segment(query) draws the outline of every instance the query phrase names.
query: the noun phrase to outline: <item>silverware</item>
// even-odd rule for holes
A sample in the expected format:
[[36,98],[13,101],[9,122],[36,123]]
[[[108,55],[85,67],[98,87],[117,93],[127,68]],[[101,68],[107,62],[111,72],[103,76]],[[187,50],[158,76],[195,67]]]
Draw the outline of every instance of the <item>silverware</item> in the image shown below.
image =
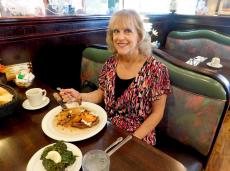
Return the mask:
[[109,156],[110,156],[120,148],[126,143],[130,140],[132,139],[132,135],[128,135],[125,139],[112,149],[107,153]]
[[[70,102],[77,102],[80,107],[80,105],[76,100],[76,99],[72,97],[70,100]],[[62,89],[63,88],[57,87],[56,90],[61,91]]]
[[119,143],[123,140],[123,137],[119,137],[118,139],[117,137],[117,140],[107,147],[105,150],[106,153],[113,147]]
[[63,110],[67,110],[68,108],[64,102],[63,101],[61,97],[58,93],[53,93],[53,95],[56,100],[62,108]]

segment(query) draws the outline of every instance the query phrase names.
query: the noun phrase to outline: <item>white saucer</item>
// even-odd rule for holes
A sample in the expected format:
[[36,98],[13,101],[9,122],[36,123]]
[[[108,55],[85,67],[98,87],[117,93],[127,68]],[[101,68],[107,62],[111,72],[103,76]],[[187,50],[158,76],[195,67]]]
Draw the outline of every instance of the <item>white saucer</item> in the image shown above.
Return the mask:
[[212,65],[212,63],[210,62],[208,62],[207,65],[214,68],[220,68],[224,67],[220,64],[216,65]]
[[29,110],[36,110],[44,107],[49,104],[50,100],[48,97],[45,97],[45,99],[43,103],[41,105],[34,107],[30,105],[28,99],[25,100],[22,104],[23,108]]

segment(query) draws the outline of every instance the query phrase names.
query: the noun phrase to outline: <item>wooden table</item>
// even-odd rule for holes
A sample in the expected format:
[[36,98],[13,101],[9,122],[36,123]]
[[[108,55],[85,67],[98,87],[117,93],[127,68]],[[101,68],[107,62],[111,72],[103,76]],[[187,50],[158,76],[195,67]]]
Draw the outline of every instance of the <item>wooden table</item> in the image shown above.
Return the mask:
[[[0,120],[0,171],[25,171],[28,162],[34,153],[44,146],[54,142],[54,140],[46,136],[41,129],[41,122],[45,114],[50,110],[58,105],[52,97],[53,90],[41,83],[37,82],[33,87],[38,87],[45,88],[51,101],[47,106],[41,109],[32,111],[23,109],[21,105],[25,97],[24,93],[26,89],[21,89],[17,88],[18,92],[19,92],[21,101],[19,106],[15,113],[9,117]],[[159,171],[184,171],[186,170],[183,165],[174,159],[160,151],[134,137],[130,141],[123,146],[111,156],[111,162],[110,171],[150,171],[154,170]],[[101,149],[103,150],[120,136],[125,138],[128,134],[113,126],[109,121],[104,129],[96,135],[86,140],[73,143],[81,149],[83,154],[92,149]]]

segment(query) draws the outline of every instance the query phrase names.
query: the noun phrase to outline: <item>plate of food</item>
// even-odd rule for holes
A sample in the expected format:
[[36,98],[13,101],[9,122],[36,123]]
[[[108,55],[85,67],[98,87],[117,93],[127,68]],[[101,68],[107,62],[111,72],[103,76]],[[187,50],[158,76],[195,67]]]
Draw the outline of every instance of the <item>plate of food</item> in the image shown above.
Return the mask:
[[35,171],[33,170],[40,171],[63,170],[74,171],[79,171],[81,167],[82,161],[82,153],[80,149],[76,146],[73,144],[69,143],[65,143],[62,141],[58,141],[58,142],[46,146],[37,151],[31,158],[29,161],[27,166],[26,171]]
[[103,108],[96,104],[88,102],[83,102],[79,107],[78,103],[74,102],[75,103],[71,103],[67,104],[68,109],[67,110],[63,110],[60,105],[58,106],[49,111],[44,117],[42,121],[42,129],[45,134],[51,138],[57,140],[62,140],[67,142],[71,142],[80,141],[91,137],[95,135],[103,129],[106,124],[107,120],[107,114]]

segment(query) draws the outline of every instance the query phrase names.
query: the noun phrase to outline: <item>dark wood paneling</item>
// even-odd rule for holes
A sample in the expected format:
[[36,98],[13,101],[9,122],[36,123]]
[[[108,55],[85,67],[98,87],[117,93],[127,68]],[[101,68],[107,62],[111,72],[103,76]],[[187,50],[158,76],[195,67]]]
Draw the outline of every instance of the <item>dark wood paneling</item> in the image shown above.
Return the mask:
[[0,63],[6,65],[29,61],[31,61],[33,65],[33,71],[36,77],[48,84],[54,88],[58,86],[63,87],[73,87],[77,89],[80,87],[80,68],[82,53],[83,49],[90,44],[105,44],[105,37],[108,21],[108,17],[96,16],[90,17],[60,17],[20,19],[0,19]]
[[84,32],[66,35],[55,37],[49,37],[37,40],[37,47],[39,47],[36,52],[32,59],[33,66],[35,75],[36,74],[40,80],[41,79],[53,87],[58,87],[68,88],[73,87],[77,89],[80,88],[80,70],[82,54],[83,49],[89,44],[96,43],[104,43],[105,33],[104,31],[92,31],[90,32]]
[[195,16],[177,15],[171,15],[171,19],[173,23],[172,28],[173,30],[190,29],[208,29],[217,31],[225,34],[230,35],[230,17],[218,16]]
[[157,40],[162,44],[160,45],[164,44],[168,32],[171,30],[170,19],[169,15],[150,15],[147,17],[151,18],[148,20],[152,23],[152,27],[158,31],[158,36]]
[[208,29],[213,30],[219,32],[223,34],[230,35],[230,17],[228,16],[205,16],[185,15],[170,14],[168,15],[162,15],[160,16],[150,15],[150,20],[153,24],[154,28],[156,28],[159,32],[159,38],[162,47],[164,46],[167,34],[171,31],[174,30],[182,30],[203,29]]
[[[32,61],[36,76],[48,83],[53,87],[57,86],[78,88],[80,85],[80,65],[82,52],[83,48],[91,44],[101,44],[105,45],[105,39],[108,22],[110,18],[109,16],[77,16],[55,17],[18,18],[0,18],[0,63],[7,65],[27,61]],[[149,21],[153,23],[153,28],[157,29],[159,33],[158,39],[163,47],[168,33],[172,30],[180,30],[202,28],[216,30],[225,34],[230,34],[230,26],[229,17],[194,16],[178,15],[171,15],[149,15]]]
[[86,17],[82,16],[68,17],[69,16],[65,17],[46,17],[24,18],[12,19],[14,18],[8,19],[0,19],[0,40],[3,40],[12,37],[18,37],[32,35],[34,36],[37,35],[52,33],[58,33],[74,31],[83,29],[86,30],[99,29],[103,28],[106,29],[107,27],[109,17],[105,16],[90,16]]

